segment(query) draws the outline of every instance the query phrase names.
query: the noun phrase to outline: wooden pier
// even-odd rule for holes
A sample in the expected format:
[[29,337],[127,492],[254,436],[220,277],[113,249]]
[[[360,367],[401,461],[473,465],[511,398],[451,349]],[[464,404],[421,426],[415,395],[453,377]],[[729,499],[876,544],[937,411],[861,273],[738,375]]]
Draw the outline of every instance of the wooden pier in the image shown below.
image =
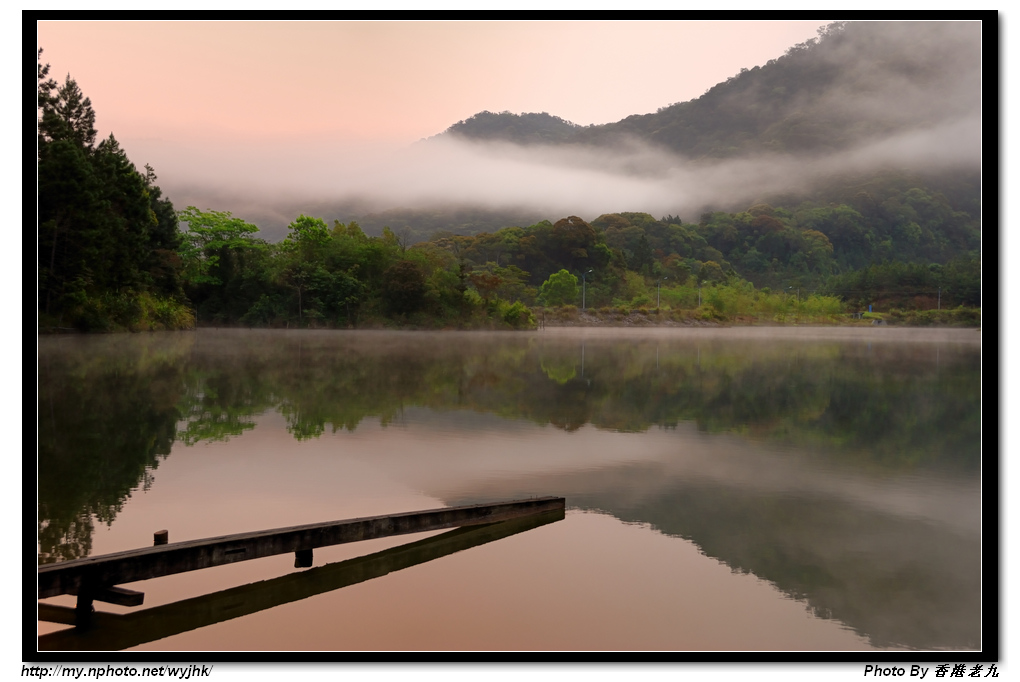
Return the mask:
[[[523,516],[502,522],[453,529],[434,536],[367,555],[179,601],[120,614],[97,611],[91,614],[91,628],[73,627],[38,636],[39,651],[111,651],[124,649],[292,603],[370,580],[562,520],[565,516],[564,509]],[[44,603],[39,603],[38,620],[73,625],[78,625],[78,614],[75,608]]]
[[296,568],[312,566],[312,553],[315,548],[399,535],[494,523],[546,512],[566,509],[563,497],[541,497],[490,504],[479,504],[310,524],[173,543],[45,565],[38,567],[38,599],[67,594],[78,595],[77,611],[83,619],[92,611],[92,601],[101,601],[131,606],[141,605],[144,594],[117,586],[122,584],[276,555],[294,552]]

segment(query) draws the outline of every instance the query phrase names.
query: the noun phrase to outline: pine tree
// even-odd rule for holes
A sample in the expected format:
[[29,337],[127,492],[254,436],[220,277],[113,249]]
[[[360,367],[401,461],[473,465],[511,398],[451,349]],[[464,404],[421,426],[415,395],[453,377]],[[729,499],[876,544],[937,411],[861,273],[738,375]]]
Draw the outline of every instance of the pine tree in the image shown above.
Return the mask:
[[165,298],[182,299],[178,250],[181,240],[176,213],[155,182],[155,172],[147,165],[145,175],[140,174],[112,133],[96,145],[95,113],[89,100],[69,74],[61,87],[48,76],[50,65],[38,65],[38,235],[40,311],[58,315],[81,307],[86,301],[109,295],[128,302],[146,292]]

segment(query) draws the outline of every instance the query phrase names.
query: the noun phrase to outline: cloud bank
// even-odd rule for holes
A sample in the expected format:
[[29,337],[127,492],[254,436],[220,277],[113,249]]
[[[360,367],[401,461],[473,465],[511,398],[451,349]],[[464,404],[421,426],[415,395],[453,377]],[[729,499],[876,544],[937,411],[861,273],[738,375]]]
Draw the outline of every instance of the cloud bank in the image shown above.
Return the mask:
[[[556,217],[573,214],[591,218],[607,212],[642,211],[656,215],[669,213],[694,218],[708,207],[746,204],[766,195],[804,192],[838,175],[890,169],[936,171],[960,167],[976,170],[980,163],[980,119],[972,116],[882,138],[839,153],[807,156],[774,154],[722,160],[690,160],[636,141],[611,149],[576,146],[519,146],[507,143],[478,143],[449,138],[430,140],[397,151],[342,147],[292,147],[279,143],[259,148],[219,149],[213,145],[152,162],[159,174],[161,187],[176,205],[227,210],[250,220],[288,223],[300,212],[327,205],[360,206],[364,210],[474,206],[495,209],[529,209]],[[344,215],[321,215],[328,220],[351,218]],[[148,156],[163,156],[155,146]]]
[[[837,176],[885,171],[937,172],[981,167],[981,26],[974,22],[879,22],[818,47],[800,67],[792,57],[779,82],[765,72],[740,75],[748,87],[720,87],[714,107],[736,111],[776,100],[765,92],[777,82],[798,83],[790,74],[800,73],[808,80],[789,95],[781,125],[818,125],[863,141],[838,151],[791,154],[758,153],[729,159],[690,159],[635,139],[603,138],[600,145],[521,146],[505,142],[473,142],[447,134],[400,148],[302,137],[297,129],[292,138],[231,139],[228,135],[199,141],[122,140],[133,161],[154,165],[165,193],[181,208],[188,205],[230,211],[259,225],[270,239],[283,237],[284,226],[303,211],[329,220],[397,208],[430,209],[453,206],[537,212],[551,219],[571,215],[593,218],[606,212],[639,211],[696,219],[705,209],[744,206],[768,196],[806,193]],[[874,131],[863,139],[862,130]]]

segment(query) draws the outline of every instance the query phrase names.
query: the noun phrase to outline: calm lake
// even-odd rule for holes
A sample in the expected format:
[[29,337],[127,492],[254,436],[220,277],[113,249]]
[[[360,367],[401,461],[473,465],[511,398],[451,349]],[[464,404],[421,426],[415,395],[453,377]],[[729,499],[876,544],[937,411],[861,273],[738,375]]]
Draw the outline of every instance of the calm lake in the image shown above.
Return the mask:
[[[975,330],[800,328],[586,329],[518,333],[204,330],[178,333],[39,338],[38,550],[41,564],[152,546],[154,532],[165,528],[173,542],[308,523],[547,495],[566,497],[566,516],[360,542],[315,550],[313,568],[295,568],[293,553],[124,585],[145,594],[142,607],[96,603],[97,626],[82,634],[63,624],[39,621],[39,649],[267,651],[500,650],[848,651],[882,649],[969,650],[981,649],[981,334]],[[76,598],[62,595],[40,603],[73,607]]]

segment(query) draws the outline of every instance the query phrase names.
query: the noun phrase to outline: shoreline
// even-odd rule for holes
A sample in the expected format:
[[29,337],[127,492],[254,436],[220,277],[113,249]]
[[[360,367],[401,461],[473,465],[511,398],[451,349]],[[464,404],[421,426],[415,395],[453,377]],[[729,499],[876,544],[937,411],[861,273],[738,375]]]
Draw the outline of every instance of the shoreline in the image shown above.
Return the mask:
[[779,314],[769,318],[743,314],[728,316],[709,309],[679,310],[636,308],[589,309],[581,310],[571,306],[560,308],[531,308],[534,326],[509,327],[490,320],[439,320],[419,317],[415,320],[368,319],[355,326],[323,325],[293,327],[286,325],[251,326],[241,323],[200,324],[180,329],[112,329],[108,331],[83,331],[65,327],[46,326],[37,328],[37,335],[136,333],[147,331],[193,331],[197,329],[349,330],[456,331],[526,331],[550,328],[722,328],[732,327],[767,328],[825,327],[866,329],[879,328],[952,329],[982,329],[980,309],[956,309],[940,311],[895,311],[879,313],[863,313],[859,318],[849,314],[835,315],[816,315]]
[[551,329],[714,329],[737,328],[785,329],[806,328],[857,329],[863,330],[883,328],[892,329],[982,330],[982,325],[922,324],[889,324],[822,322],[803,321],[797,322],[753,321],[713,321],[688,319],[683,321],[671,320],[604,321],[549,320],[532,328],[514,329],[500,329],[480,327],[424,327],[416,325],[391,326],[381,325],[366,325],[355,327],[294,327],[230,325],[202,325],[185,329],[143,330],[139,331],[119,330],[96,332],[82,331],[71,328],[39,328],[36,336],[136,334],[167,332],[192,332],[200,330],[298,331],[396,331],[451,332],[466,331],[520,333]]

